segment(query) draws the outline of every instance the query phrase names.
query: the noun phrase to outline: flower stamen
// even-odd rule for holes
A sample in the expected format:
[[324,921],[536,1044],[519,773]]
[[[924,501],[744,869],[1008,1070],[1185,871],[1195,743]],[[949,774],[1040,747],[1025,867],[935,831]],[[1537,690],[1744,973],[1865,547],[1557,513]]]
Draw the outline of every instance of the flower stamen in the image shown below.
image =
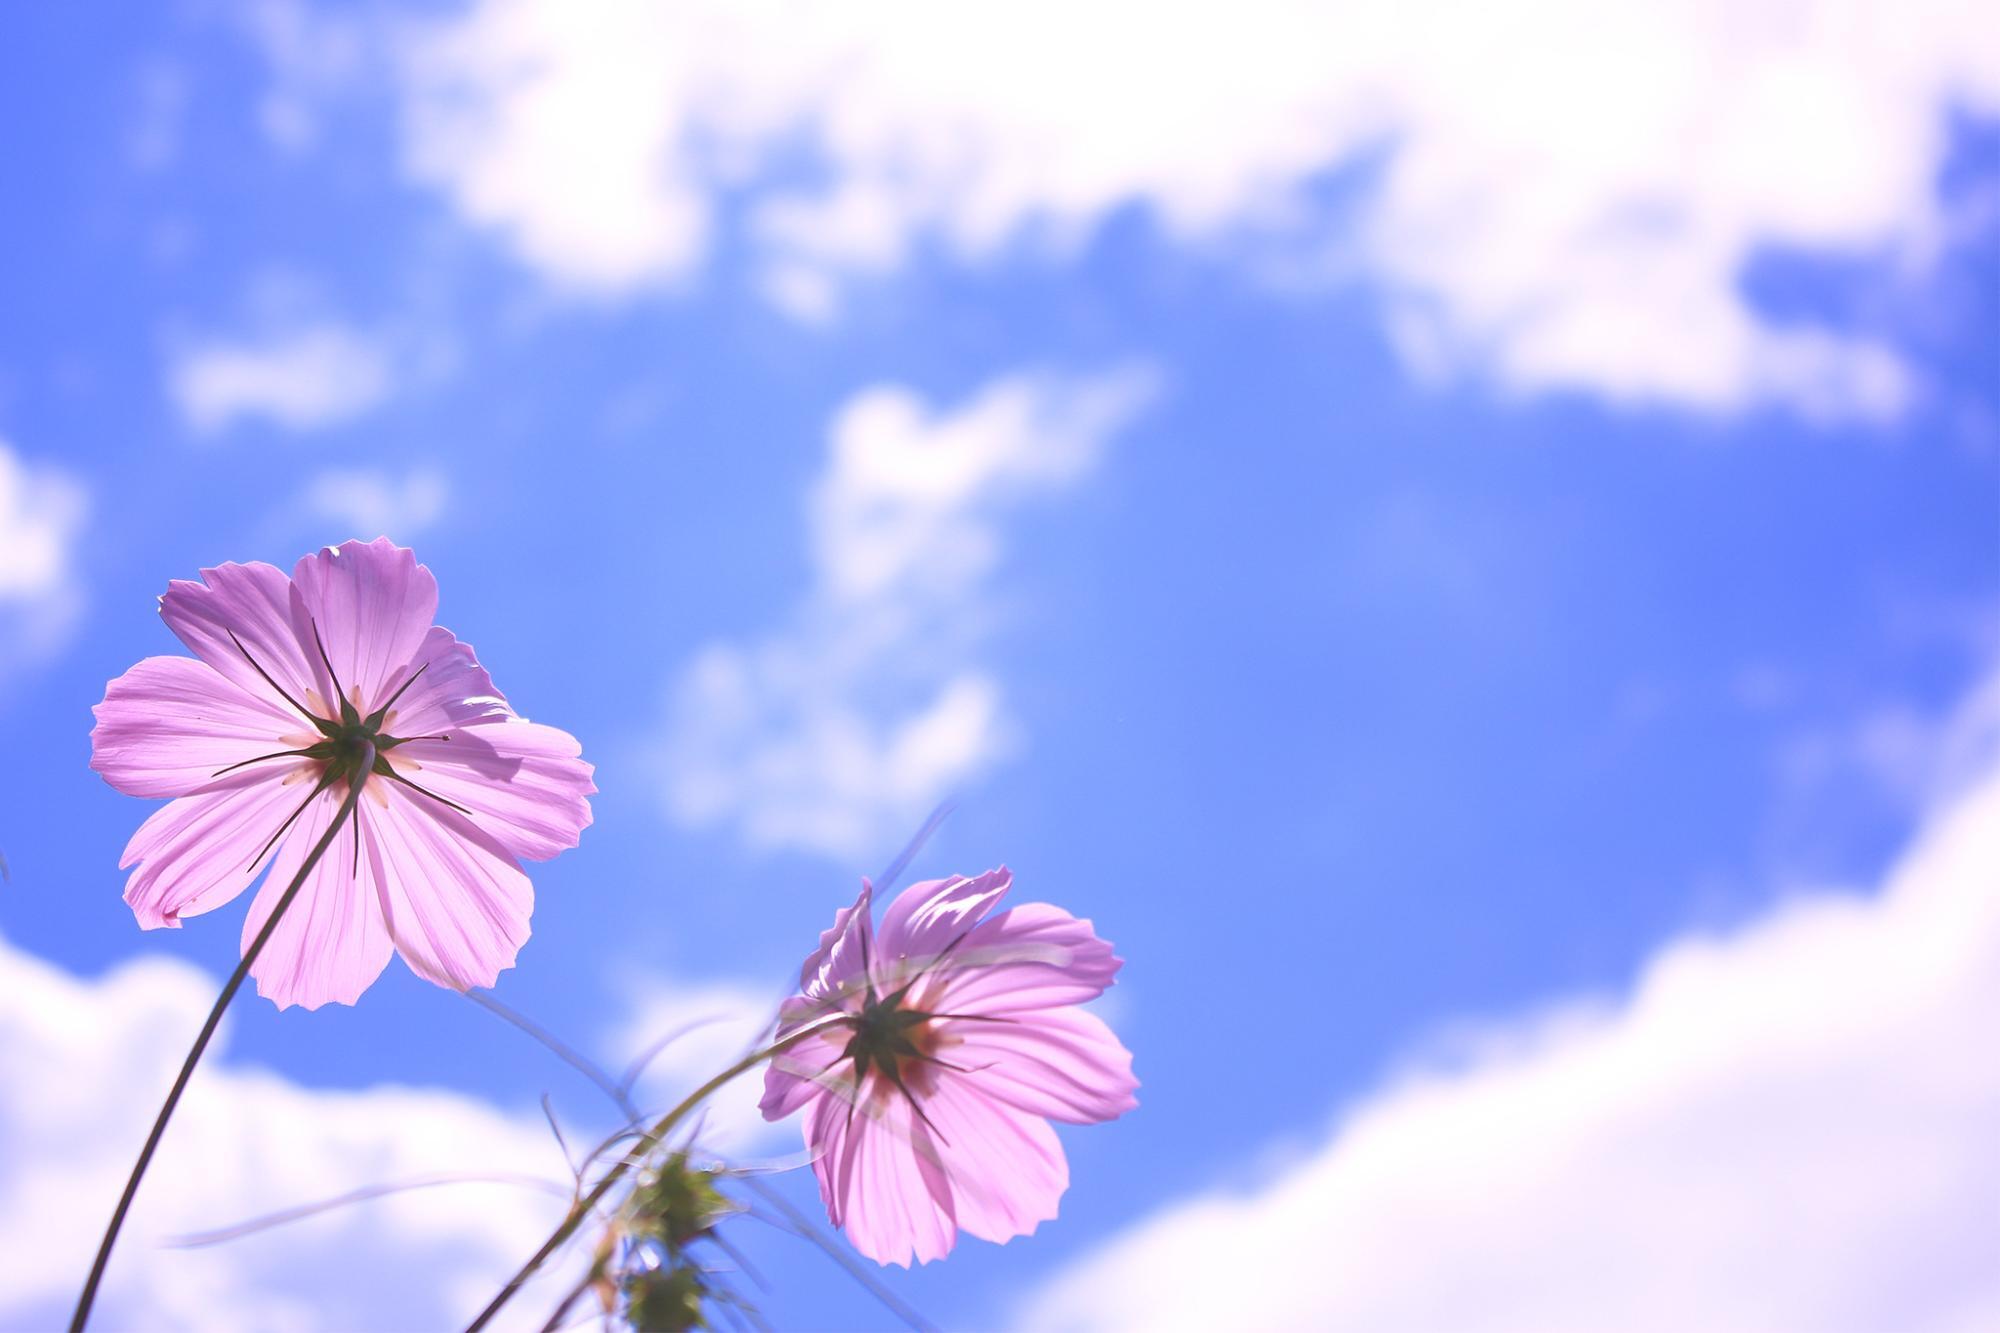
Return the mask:
[[379,760],[373,771],[469,817],[473,817],[474,812],[411,781],[387,765],[386,760]]
[[[430,663],[426,662],[398,687],[385,703],[368,716],[365,725],[371,730],[376,730],[385,725],[390,711],[408,688],[427,671]],[[419,738],[402,738],[406,740]]]
[[276,759],[290,757],[320,757],[316,752],[321,748],[320,744],[312,747],[285,750],[259,756],[227,765],[211,774],[211,778],[216,778],[250,765]]
[[330,723],[314,714],[295,699],[272,678],[240,642],[233,630],[227,630],[228,636],[245,659],[265,682],[282,698],[324,734],[330,736],[334,734]]
[[451,738],[449,732],[431,735],[402,737],[386,736],[381,737],[379,742],[380,748],[387,749],[416,741],[437,741],[448,742]]
[[361,722],[360,714],[343,689],[333,668],[317,627],[316,618],[310,620],[318,653],[332,683],[334,696],[339,699],[340,723],[347,727],[354,727]]

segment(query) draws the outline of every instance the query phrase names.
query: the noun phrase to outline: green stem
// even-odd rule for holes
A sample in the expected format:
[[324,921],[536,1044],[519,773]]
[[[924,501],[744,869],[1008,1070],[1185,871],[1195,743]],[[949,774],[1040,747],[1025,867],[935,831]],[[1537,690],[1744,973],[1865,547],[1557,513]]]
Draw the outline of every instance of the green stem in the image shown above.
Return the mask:
[[806,1027],[749,1055],[707,1081],[664,1116],[642,1138],[638,1144],[607,1171],[589,1193],[575,1203],[553,1233],[468,1326],[465,1333],[479,1333],[551,1255],[573,1236],[580,1224],[632,1166],[646,1158],[686,1115],[723,1085],[774,1056],[811,1037],[839,1025],[842,1019],[836,1018]]
[[111,1253],[141,1181],[183,1093],[225,1011],[303,884],[352,814],[374,760],[374,747],[364,741],[367,752],[333,821],[312,849],[226,982],[188,1054],[142,1148],[104,1234],[70,1322],[70,1333],[83,1333]]

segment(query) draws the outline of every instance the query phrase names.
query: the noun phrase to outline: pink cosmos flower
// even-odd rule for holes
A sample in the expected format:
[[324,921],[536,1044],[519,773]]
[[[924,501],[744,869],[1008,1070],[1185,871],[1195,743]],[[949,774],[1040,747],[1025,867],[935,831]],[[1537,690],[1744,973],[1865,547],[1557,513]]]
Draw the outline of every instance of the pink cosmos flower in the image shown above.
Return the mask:
[[[142,928],[168,927],[229,902],[271,866],[243,927],[246,948],[357,780],[365,785],[348,830],[316,865],[253,968],[260,992],[282,1006],[354,1002],[398,951],[417,974],[454,989],[491,985],[528,937],[533,894],[518,858],[546,859],[573,845],[591,818],[592,770],[569,733],[517,717],[464,643],[434,624],[436,580],[410,551],[380,540],[328,548],[299,560],[290,578],[268,563],[228,564],[202,571],[202,582],[174,580],[161,600],[161,616],[196,657],[148,657],[109,685],[92,734],[92,767],[121,792],[173,799],[144,822],[126,848],[120,867],[135,867],[124,892]],[[374,746],[373,766],[360,773],[363,739]]]
[[801,992],[782,1007],[778,1039],[812,1026],[825,1028],[772,1059],[760,1110],[772,1121],[804,1108],[803,1132],[830,1218],[862,1253],[882,1263],[926,1262],[950,1253],[959,1230],[1000,1243],[1054,1218],[1069,1177],[1064,1152],[1049,1122],[1092,1123],[1111,1119],[1136,1106],[1130,1055],[1100,1018],[1077,1007],[1109,987],[1121,963],[1088,923],[1049,905],[1025,905],[985,917],[1011,887],[1011,873],[1003,867],[974,878],[955,877],[912,885],[888,907],[879,934],[871,928],[870,885],[836,920],[802,970]]

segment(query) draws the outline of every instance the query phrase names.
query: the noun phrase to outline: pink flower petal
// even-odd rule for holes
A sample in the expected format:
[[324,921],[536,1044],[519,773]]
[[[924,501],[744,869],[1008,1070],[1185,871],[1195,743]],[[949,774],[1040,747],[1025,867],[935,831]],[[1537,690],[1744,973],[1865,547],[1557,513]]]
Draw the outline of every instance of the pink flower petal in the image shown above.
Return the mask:
[[474,812],[477,822],[514,856],[543,861],[577,844],[581,831],[592,821],[587,797],[596,791],[592,766],[580,759],[581,745],[565,731],[525,721],[514,720],[455,728],[446,740],[413,741],[393,751],[393,764],[427,789]]
[[877,1262],[905,1266],[944,1257],[954,1246],[957,1223],[953,1211],[953,1191],[930,1133],[912,1113],[908,1102],[899,1095],[871,1098],[851,1112],[845,1098],[829,1095],[819,1099],[805,1121],[806,1145],[817,1154],[814,1169],[831,1221],[844,1230],[857,1250]]
[[965,934],[1001,900],[1011,887],[1011,872],[1004,866],[972,878],[957,876],[914,884],[900,893],[885,911],[878,935],[882,960],[877,971],[889,975],[888,960],[909,959],[920,965],[949,949],[954,941]]
[[837,912],[833,927],[822,933],[818,949],[806,959],[801,972],[801,987],[805,996],[818,1000],[842,1001],[855,998],[864,987],[868,963],[872,955],[871,884],[864,877],[861,890],[854,904]]
[[251,885],[272,852],[258,853],[312,788],[269,778],[173,800],[153,813],[132,836],[121,860],[121,867],[139,866],[129,878],[124,896],[142,928],[177,927],[183,917],[196,915],[227,903]]
[[437,584],[429,570],[417,562],[413,553],[382,538],[370,543],[352,541],[303,557],[294,568],[293,622],[299,643],[308,651],[320,698],[332,701],[336,697],[315,645],[315,628],[341,686],[364,715],[386,700],[395,680],[422,647],[437,610]]
[[95,707],[91,766],[119,791],[142,797],[182,796],[211,784],[219,770],[265,754],[296,747],[301,733],[308,744],[319,738],[303,717],[278,702],[267,688],[253,696],[202,661],[179,657],[147,657],[109,685],[104,700]]
[[[283,1008],[298,1004],[310,1010],[329,1002],[352,1004],[382,972],[392,952],[379,898],[382,869],[371,826],[372,802],[364,798],[356,808],[359,827],[351,823],[339,832],[281,919],[252,970],[259,993]],[[246,950],[340,807],[341,795],[335,788],[319,794],[289,833],[245,919],[242,940]]]
[[[821,1035],[809,1037],[771,1059],[765,1070],[765,1091],[758,1107],[767,1121],[777,1121],[801,1109],[810,1099],[827,1091],[827,1084],[848,1079],[847,1064],[841,1059],[849,1034],[837,1027]],[[781,1038],[804,1024],[823,1018],[829,1012],[826,1003],[793,996],[780,1006],[777,1034]]]
[[1040,1222],[1054,1219],[1070,1178],[1061,1144],[1046,1119],[983,1095],[967,1081],[945,1074],[921,1104],[937,1134],[937,1149],[950,1180],[957,1225],[971,1234],[996,1243],[1032,1233]]
[[1008,1014],[1080,1003],[1092,999],[1110,985],[1121,965],[1108,944],[1096,935],[1090,922],[1046,904],[1027,904],[1001,913],[977,925],[935,971],[943,980],[941,992],[926,999],[926,1006],[936,1012]]
[[514,720],[514,714],[470,649],[442,627],[431,627],[411,661],[384,683],[384,699],[401,691],[383,726],[389,734],[406,737],[440,734],[485,721]]
[[945,1025],[950,1041],[938,1056],[972,1073],[957,1076],[970,1090],[1030,1114],[1069,1123],[1092,1123],[1110,1120],[1138,1105],[1133,1093],[1138,1085],[1131,1073],[1132,1057],[1102,1020],[1082,1009],[1060,1008],[1023,1013],[1006,1022],[952,1022]]
[[259,562],[248,564],[230,563],[202,571],[202,582],[174,580],[160,600],[161,616],[191,651],[242,690],[292,714],[296,712],[260,674],[258,668],[294,700],[304,705],[316,677],[293,629],[290,579],[273,566]]
[[528,937],[534,890],[508,850],[465,817],[420,794],[378,779],[385,800],[377,805],[371,796],[368,829],[381,858],[381,896],[394,946],[413,970],[430,981],[462,991],[475,986],[492,986],[500,971],[511,966]]

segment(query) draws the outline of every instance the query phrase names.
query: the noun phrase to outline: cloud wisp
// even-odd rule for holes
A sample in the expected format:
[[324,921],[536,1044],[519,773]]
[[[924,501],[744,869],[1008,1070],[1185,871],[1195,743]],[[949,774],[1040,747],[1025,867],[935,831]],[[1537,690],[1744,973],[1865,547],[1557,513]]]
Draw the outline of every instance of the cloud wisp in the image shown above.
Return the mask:
[[668,811],[688,826],[733,823],[750,842],[848,858],[895,845],[938,800],[1007,752],[1013,735],[997,680],[976,658],[988,624],[991,583],[1004,547],[1004,517],[1019,504],[1074,484],[1154,392],[1151,373],[1133,369],[1077,381],[1029,374],[995,381],[953,410],[935,411],[907,389],[883,386],[863,391],[842,407],[831,426],[828,464],[809,500],[812,585],[779,629],[755,643],[711,642],[687,668],[675,688],[663,754]]
[[368,540],[385,534],[402,542],[432,526],[444,513],[450,500],[450,486],[444,473],[436,467],[417,467],[398,474],[384,467],[328,468],[315,474],[307,483],[299,505],[301,522],[323,530],[321,544],[335,544],[347,537]]
[[[1891,347],[1865,331],[1766,317],[1741,290],[1745,264],[1769,245],[1920,260],[1940,225],[1936,185],[1954,112],[2000,112],[2000,51],[1975,5],[1929,0],[1885,12],[1863,0],[1758,5],[1536,1],[1503,9],[1449,0],[1376,8],[1271,0],[1229,6],[887,3],[814,9],[781,2],[559,5],[486,0],[396,41],[409,173],[561,287],[603,298],[673,286],[696,274],[715,248],[727,198],[746,199],[748,239],[767,292],[805,318],[825,319],[848,283],[894,270],[922,243],[978,263],[1022,242],[1069,250],[1123,208],[1145,207],[1169,235],[1218,255],[1257,255],[1273,237],[1379,289],[1389,335],[1418,373],[1477,372],[1512,390],[1568,389],[1718,412],[1771,403],[1823,418],[1893,416],[1913,390]],[[1354,198],[1326,205],[1329,179],[1351,174]]]
[[[2000,1004],[2000,784],[1989,712],[1972,706],[1960,741],[1984,751],[1983,778],[1955,794],[1876,895],[1800,895],[1735,934],[1677,941],[1658,953],[1623,1003],[1578,1005],[1488,1030],[1470,1061],[1416,1070],[1355,1106],[1329,1137],[1268,1180],[1176,1202],[1105,1244],[1044,1287],[1021,1312],[1022,1326],[1043,1329],[1217,1327],[1686,1330],[1691,1328],[1954,1331],[2000,1326],[2000,1286],[1989,1244],[2000,1215],[2000,1064],[1986,1057]],[[1199,1281],[1160,1283],[1160,1273],[1205,1274]]]
[[15,674],[55,655],[68,641],[85,608],[82,585],[74,564],[75,550],[88,510],[88,494],[81,482],[59,467],[30,462],[0,439],[0,687]]
[[387,351],[377,340],[337,323],[316,322],[283,329],[266,338],[204,340],[178,350],[168,370],[168,391],[184,422],[199,435],[219,435],[241,422],[261,420],[284,429],[303,432],[333,426],[358,416],[387,399],[395,381]]

